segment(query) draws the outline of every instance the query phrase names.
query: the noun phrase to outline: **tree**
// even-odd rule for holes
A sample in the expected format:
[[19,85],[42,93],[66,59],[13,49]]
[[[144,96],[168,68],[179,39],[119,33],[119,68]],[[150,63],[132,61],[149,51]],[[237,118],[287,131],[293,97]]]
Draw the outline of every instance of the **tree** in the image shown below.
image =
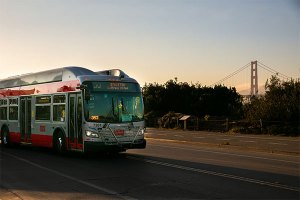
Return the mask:
[[235,88],[229,88],[220,85],[213,88],[209,87],[203,87],[199,84],[189,84],[185,82],[180,82],[178,83],[176,77],[175,80],[168,80],[165,84],[161,85],[156,83],[154,84],[147,84],[143,87],[143,91],[145,107],[145,113],[147,114],[150,112],[158,114],[161,116],[171,111],[179,113],[189,114],[202,117],[206,115],[221,116],[225,116],[227,117],[232,116],[236,117],[240,116],[240,112],[242,107],[241,96],[236,92]]
[[266,92],[265,96],[257,98],[253,98],[251,102],[245,105],[244,108],[245,118],[253,123],[257,122],[259,120],[267,121],[272,122],[276,121],[281,123],[281,129],[290,129],[288,130],[280,130],[287,133],[292,132],[294,134],[299,132],[299,125],[300,103],[300,84],[299,80],[292,80],[284,81],[280,80],[277,76],[273,76],[266,82],[265,86]]

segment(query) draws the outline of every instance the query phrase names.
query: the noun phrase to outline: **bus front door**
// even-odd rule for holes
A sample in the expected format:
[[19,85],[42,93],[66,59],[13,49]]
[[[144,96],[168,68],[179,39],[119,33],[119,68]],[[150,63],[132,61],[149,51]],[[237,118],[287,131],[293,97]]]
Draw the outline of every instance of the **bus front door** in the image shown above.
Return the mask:
[[70,94],[69,97],[69,105],[68,120],[69,118],[68,127],[68,136],[69,140],[70,148],[74,150],[82,150],[83,148],[82,126],[82,101],[81,94]]
[[20,125],[21,141],[24,142],[31,142],[31,97],[21,97],[20,100],[21,101],[20,104]]

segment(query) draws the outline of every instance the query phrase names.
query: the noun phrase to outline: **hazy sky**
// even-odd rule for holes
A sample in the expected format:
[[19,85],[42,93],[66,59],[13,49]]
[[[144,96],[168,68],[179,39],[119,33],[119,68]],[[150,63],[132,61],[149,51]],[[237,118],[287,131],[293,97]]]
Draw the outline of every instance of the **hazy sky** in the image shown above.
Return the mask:
[[[299,0],[0,0],[0,78],[4,78],[14,75],[67,66],[83,66],[97,71],[109,68],[120,68],[138,80],[141,84],[154,82],[163,83],[177,76],[180,82],[197,83],[204,85],[211,85],[253,60],[257,60],[288,76],[296,78],[300,77],[300,5]],[[245,77],[239,76],[250,83],[250,67]]]

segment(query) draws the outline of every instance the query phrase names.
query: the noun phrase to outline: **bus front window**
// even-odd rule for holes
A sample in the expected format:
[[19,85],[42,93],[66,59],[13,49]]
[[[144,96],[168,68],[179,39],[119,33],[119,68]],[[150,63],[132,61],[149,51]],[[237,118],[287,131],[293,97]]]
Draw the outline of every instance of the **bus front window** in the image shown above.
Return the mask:
[[144,107],[141,92],[121,92],[115,91],[117,92],[103,91],[90,91],[90,99],[85,101],[85,118],[87,121],[94,122],[111,123],[134,122],[140,121],[144,120]]

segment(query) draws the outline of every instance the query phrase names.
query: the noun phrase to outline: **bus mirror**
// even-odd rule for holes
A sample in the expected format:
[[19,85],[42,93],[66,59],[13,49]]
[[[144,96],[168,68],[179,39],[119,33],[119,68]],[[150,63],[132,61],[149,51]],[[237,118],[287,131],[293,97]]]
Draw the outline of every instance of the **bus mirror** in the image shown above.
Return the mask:
[[81,84],[81,85],[76,87],[76,89],[84,90],[87,89],[87,86],[83,84]]
[[87,102],[88,101],[90,100],[90,93],[88,89],[85,89],[83,90],[84,98]]
[[83,91],[84,99],[87,101],[91,100],[90,99],[90,93],[88,89],[87,85],[82,84],[76,88],[79,89]]

